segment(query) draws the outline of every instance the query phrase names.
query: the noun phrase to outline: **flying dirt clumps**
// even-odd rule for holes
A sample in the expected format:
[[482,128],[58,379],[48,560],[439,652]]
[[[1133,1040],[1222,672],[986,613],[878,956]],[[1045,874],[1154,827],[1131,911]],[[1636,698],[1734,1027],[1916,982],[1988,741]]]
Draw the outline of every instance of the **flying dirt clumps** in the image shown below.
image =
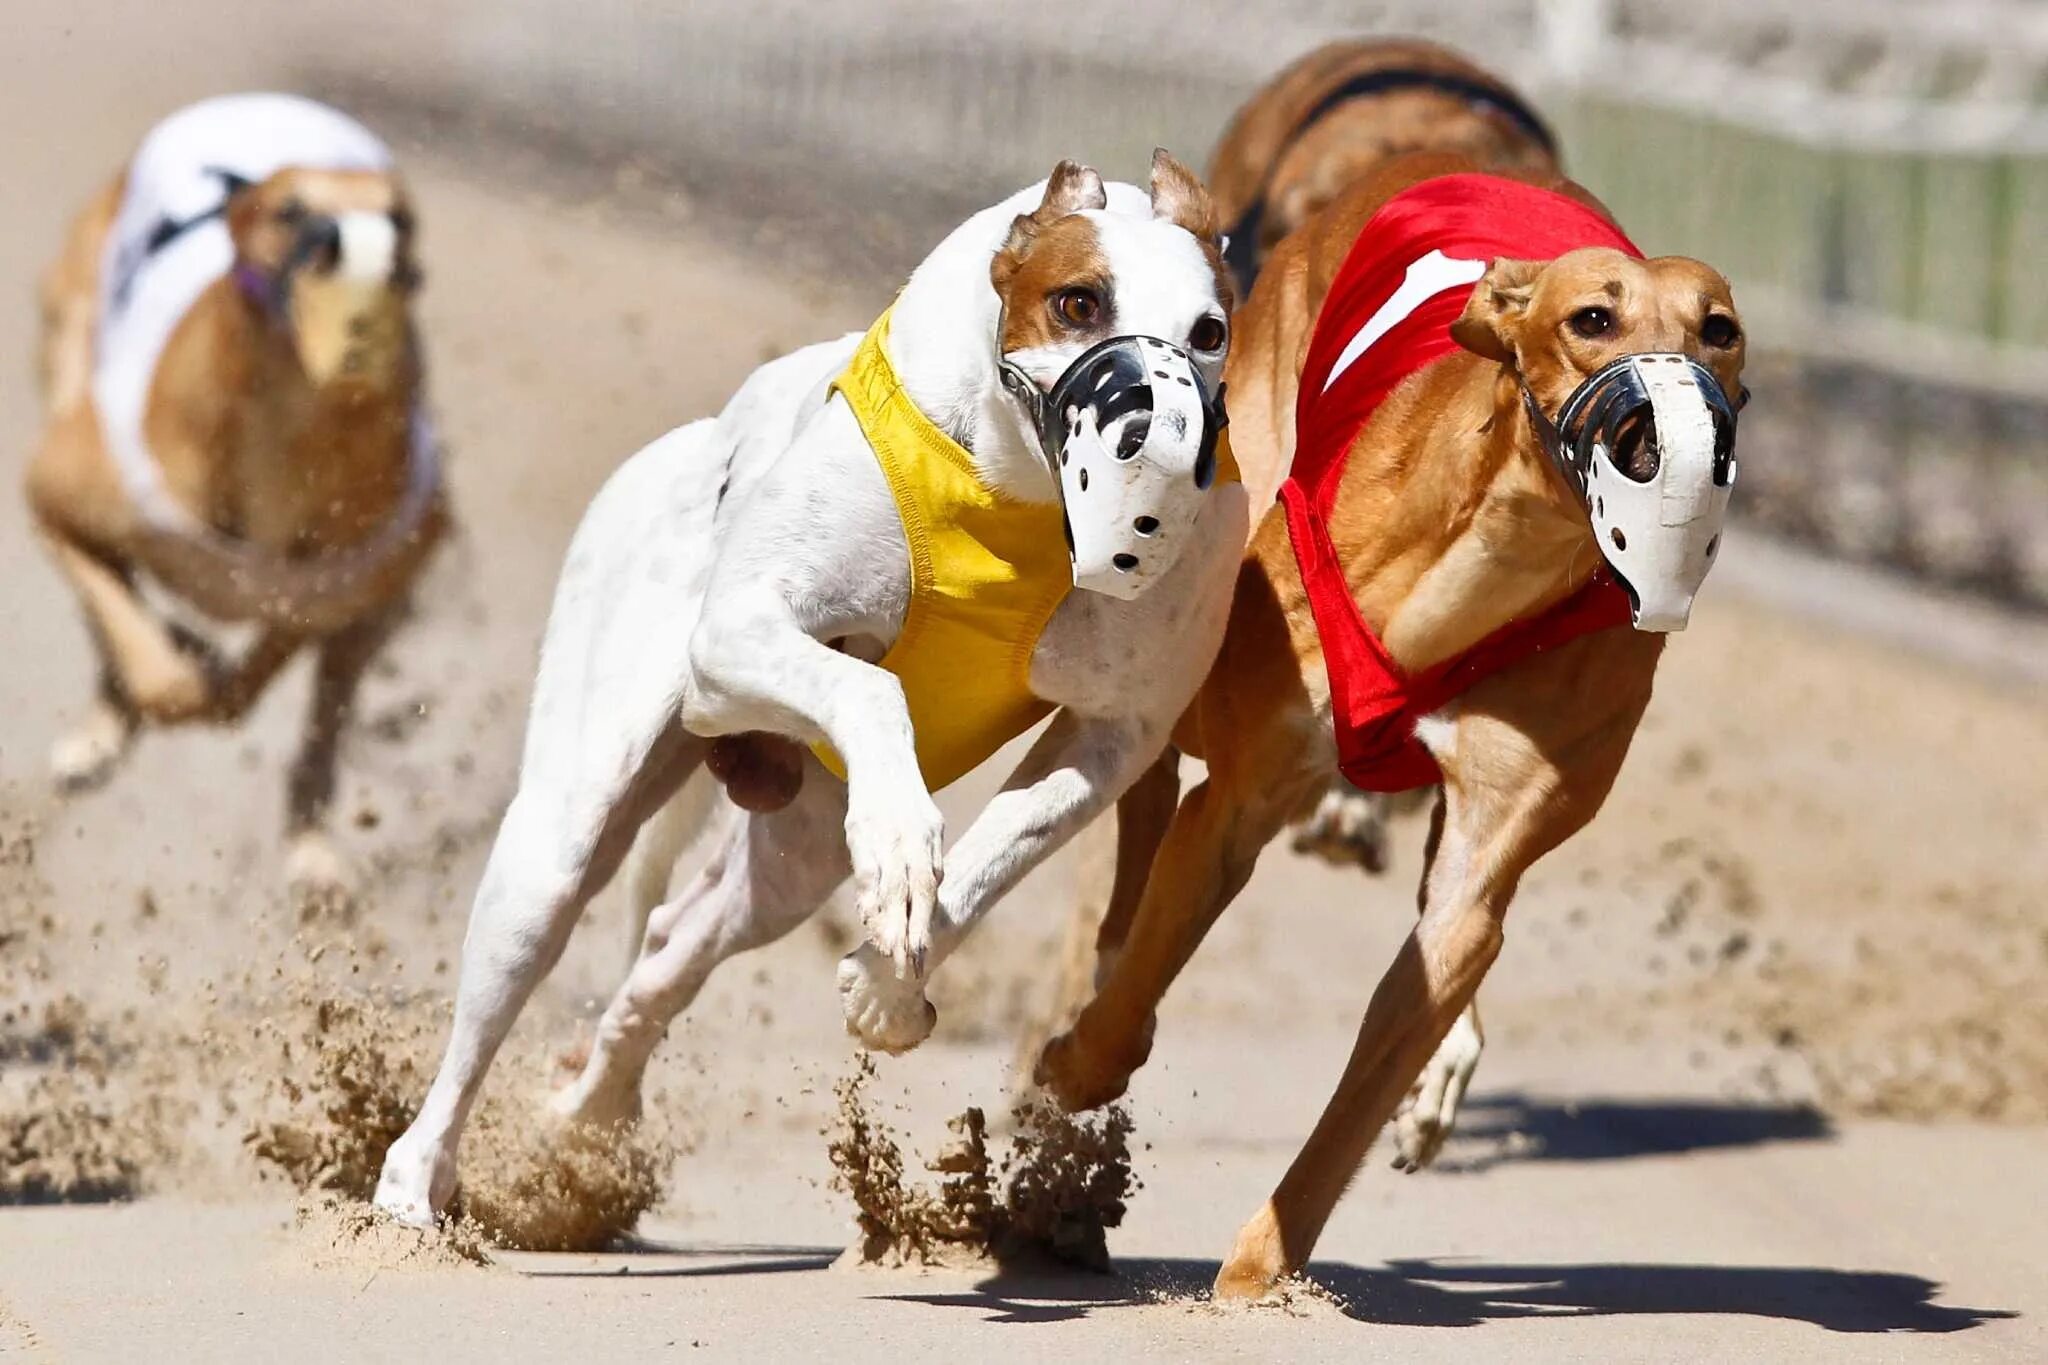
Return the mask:
[[972,1107],[947,1123],[953,1137],[926,1169],[942,1177],[935,1191],[906,1178],[902,1146],[871,1114],[866,1089],[876,1074],[871,1057],[861,1053],[854,1073],[835,1088],[839,1098],[838,1131],[827,1150],[835,1171],[834,1186],[852,1196],[862,1240],[848,1252],[847,1261],[864,1265],[969,1268],[1047,1260],[1104,1271],[1108,1268],[1106,1231],[1122,1223],[1128,1196],[1139,1186],[1130,1169],[1128,1114],[1120,1108],[1077,1120],[1041,1102],[1017,1108],[1017,1131],[1000,1163],[991,1160],[983,1111]]
[[266,1022],[280,1060],[275,1083],[291,1112],[284,1118],[257,1121],[243,1140],[257,1160],[281,1171],[299,1190],[328,1192],[366,1202],[375,1190],[384,1152],[404,1132],[426,1083],[422,1062],[422,1023],[405,1018],[399,1008],[363,999],[321,999],[310,1003],[311,1027],[303,1032],[290,1026],[306,1016],[291,1010]]
[[48,947],[61,931],[36,865],[36,823],[0,805],[0,1204],[106,1201],[133,1197],[144,1189],[149,1175],[174,1159],[184,1108],[159,1084],[129,1084],[140,1067],[135,1048],[121,1041],[74,996],[52,994]]
[[109,1085],[109,1073],[121,1050],[104,1031],[91,1023],[75,998],[65,997],[46,1006],[34,1027],[22,1027],[11,1017],[0,1021],[0,1165],[0,1204],[109,1201],[133,1197],[145,1188],[147,1174],[175,1160],[180,1111],[166,1095],[129,1095]]
[[[427,1084],[433,1050],[444,1029],[440,1011],[409,1001],[301,996],[297,1009],[273,1014],[268,1027],[277,1052],[272,1111],[252,1123],[243,1140],[259,1161],[303,1191],[365,1202],[373,1194],[385,1151],[406,1127]],[[464,1150],[463,1183],[457,1194],[453,1220],[497,1248],[540,1251],[593,1251],[614,1243],[663,1197],[677,1146],[657,1121],[603,1133],[550,1126],[532,1106],[488,1094],[475,1114]],[[345,1234],[358,1223],[328,1221]]]

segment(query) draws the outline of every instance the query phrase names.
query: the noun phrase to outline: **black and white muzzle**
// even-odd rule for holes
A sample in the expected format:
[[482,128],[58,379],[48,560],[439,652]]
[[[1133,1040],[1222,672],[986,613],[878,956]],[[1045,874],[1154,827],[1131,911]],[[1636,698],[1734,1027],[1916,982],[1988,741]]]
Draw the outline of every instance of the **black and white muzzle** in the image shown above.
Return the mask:
[[1153,336],[1129,335],[1108,338],[1079,355],[1045,393],[1013,362],[1002,362],[1003,383],[1026,408],[1060,490],[1076,587],[1122,599],[1134,598],[1171,568],[1188,541],[1216,475],[1218,439],[1226,423],[1221,383],[1212,392],[1189,352]]
[[1556,468],[1587,508],[1601,553],[1630,595],[1636,628],[1668,633],[1684,629],[1696,594],[1718,551],[1737,467],[1734,455],[1738,408],[1748,400],[1746,388],[1733,404],[1716,376],[1700,362],[1678,353],[1642,353],[1620,357],[1586,378],[1567,399],[1553,423],[1524,388],[1528,412]]

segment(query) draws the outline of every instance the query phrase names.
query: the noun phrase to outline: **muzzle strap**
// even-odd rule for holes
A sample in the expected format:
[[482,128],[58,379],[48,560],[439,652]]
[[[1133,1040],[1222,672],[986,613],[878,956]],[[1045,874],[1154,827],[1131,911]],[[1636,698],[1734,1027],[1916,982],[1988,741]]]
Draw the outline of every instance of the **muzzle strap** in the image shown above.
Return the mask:
[[1698,388],[1716,426],[1716,459],[1723,464],[1732,459],[1739,408],[1748,404],[1748,389],[1742,388],[1738,402],[1732,404],[1717,377],[1700,362],[1681,355],[1632,355],[1622,356],[1589,376],[1568,397],[1553,423],[1524,383],[1520,388],[1524,405],[1540,441],[1553,464],[1582,504],[1588,502],[1588,478],[1597,450],[1615,451],[1623,426],[1653,406],[1642,364],[1676,364],[1685,367],[1682,380]]

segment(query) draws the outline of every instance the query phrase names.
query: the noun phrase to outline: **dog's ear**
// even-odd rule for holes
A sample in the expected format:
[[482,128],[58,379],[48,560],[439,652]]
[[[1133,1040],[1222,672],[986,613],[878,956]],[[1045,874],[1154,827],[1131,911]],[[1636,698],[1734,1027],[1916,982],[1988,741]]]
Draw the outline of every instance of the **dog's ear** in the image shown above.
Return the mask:
[[1200,239],[1214,242],[1221,228],[1212,198],[1196,175],[1164,148],[1156,148],[1153,157],[1150,182],[1150,198],[1155,217],[1170,220]]
[[1452,338],[1467,350],[1486,359],[1510,365],[1518,364],[1518,332],[1526,316],[1536,278],[1547,262],[1498,258],[1493,261],[1475,286],[1463,312],[1450,328]]
[[999,296],[1007,296],[1009,285],[1029,253],[1040,226],[1033,214],[1020,214],[1014,218],[1007,238],[991,260],[990,271],[991,283]]
[[1011,279],[1029,253],[1039,231],[1062,218],[1084,210],[1106,208],[1107,198],[1102,180],[1095,170],[1071,160],[1063,160],[1053,169],[1040,204],[1032,213],[1018,215],[1012,222],[1008,236],[991,262],[991,282],[999,294],[1005,293]]
[[1085,210],[1100,210],[1107,207],[1106,191],[1100,176],[1095,170],[1068,159],[1057,164],[1048,180],[1044,198],[1033,216],[1043,224]]

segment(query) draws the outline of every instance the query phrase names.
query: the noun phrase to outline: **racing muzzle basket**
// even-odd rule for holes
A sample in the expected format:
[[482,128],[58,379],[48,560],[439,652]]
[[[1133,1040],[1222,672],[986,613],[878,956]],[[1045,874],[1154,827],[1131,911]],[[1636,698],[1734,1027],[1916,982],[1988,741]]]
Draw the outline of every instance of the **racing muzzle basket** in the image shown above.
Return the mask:
[[1047,393],[1007,359],[1001,366],[1005,385],[1026,408],[1059,489],[1076,587],[1122,599],[1133,599],[1170,570],[1189,541],[1216,474],[1218,437],[1226,423],[1220,382],[1213,393],[1188,352],[1156,337],[1128,335],[1106,339],[1076,357]]
[[1672,632],[1685,628],[1694,598],[1718,552],[1737,467],[1734,452],[1738,408],[1748,400],[1746,388],[1733,404],[1716,376],[1698,361],[1678,353],[1639,353],[1618,358],[1585,379],[1570,395],[1552,423],[1525,388],[1522,394],[1533,422],[1557,470],[1586,507],[1602,555],[1631,598],[1633,625],[1648,632]]

